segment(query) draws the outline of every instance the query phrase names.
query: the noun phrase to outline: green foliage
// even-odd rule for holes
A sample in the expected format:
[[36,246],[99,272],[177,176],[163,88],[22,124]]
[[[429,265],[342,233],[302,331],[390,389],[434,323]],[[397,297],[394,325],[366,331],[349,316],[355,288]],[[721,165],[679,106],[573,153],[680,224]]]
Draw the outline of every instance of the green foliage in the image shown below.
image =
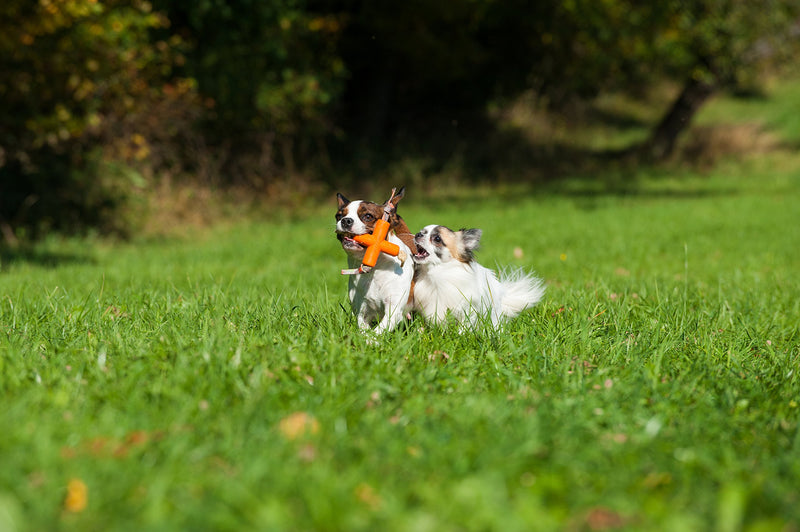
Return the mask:
[[[7,73],[0,80],[0,108],[4,117],[0,135],[0,219],[12,220],[17,227],[69,229],[79,228],[86,224],[125,231],[125,224],[116,224],[117,209],[130,185],[125,178],[105,172],[100,146],[117,147],[115,154],[120,161],[147,157],[144,137],[113,138],[118,125],[149,111],[149,106],[164,96],[164,81],[170,78],[172,65],[182,59],[172,49],[180,42],[177,37],[164,41],[151,41],[150,31],[169,24],[163,16],[153,12],[149,3],[84,0],[27,2],[11,0],[3,3],[0,14],[0,69]],[[137,151],[122,151],[123,146],[134,147]]]
[[[717,88],[749,89],[762,74],[796,57],[800,3],[771,0],[765,4],[733,0],[635,2],[628,0],[508,1],[478,0],[383,2],[354,2],[350,0],[203,0],[191,3],[167,0],[125,2],[120,0],[9,0],[0,7],[0,110],[5,118],[0,127],[0,228],[7,239],[16,232],[91,226],[124,231],[130,222],[118,213],[138,186],[147,186],[160,176],[186,176],[205,185],[242,185],[269,191],[281,177],[333,182],[343,173],[371,172],[370,159],[404,158],[415,150],[435,167],[455,152],[470,152],[496,125],[487,111],[528,93],[554,110],[620,90],[637,98],[665,80],[702,82]],[[535,151],[536,146],[520,145],[519,151]]]
[[593,96],[608,88],[624,89],[634,92],[666,77],[681,82],[693,77],[726,88],[736,88],[754,83],[757,78],[782,66],[796,54],[798,48],[797,33],[800,5],[796,2],[775,1],[764,3],[755,3],[742,0],[707,0],[695,2],[674,1],[645,3],[616,0],[601,2],[572,0],[558,3],[552,26],[541,35],[547,46],[543,55],[552,67],[539,77],[541,89],[558,101],[571,96]]
[[155,4],[167,12],[172,22],[171,30],[185,36],[193,46],[185,68],[187,74],[198,81],[201,92],[214,100],[213,128],[221,128],[222,135],[234,135],[252,132],[292,135],[325,131],[328,106],[340,93],[345,67],[336,54],[337,37],[341,31],[341,24],[335,16],[314,13],[302,1],[286,0],[275,2],[205,0],[191,4],[168,0],[161,0]]
[[675,67],[695,77],[706,77],[714,84],[727,88],[737,88],[756,84],[759,77],[794,58],[798,49],[797,34],[800,17],[800,4],[793,1],[788,2],[775,0],[757,4],[740,0],[711,0],[687,4],[676,2],[671,14],[674,25],[664,43],[665,48],[676,50],[676,54],[685,59],[675,62]]

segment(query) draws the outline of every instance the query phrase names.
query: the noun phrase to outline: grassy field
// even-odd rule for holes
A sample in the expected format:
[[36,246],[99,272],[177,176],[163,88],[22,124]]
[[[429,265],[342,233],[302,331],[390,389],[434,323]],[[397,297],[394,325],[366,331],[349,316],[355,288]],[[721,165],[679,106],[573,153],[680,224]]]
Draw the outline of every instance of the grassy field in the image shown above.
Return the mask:
[[800,525],[800,210],[800,159],[788,147],[752,158],[721,163],[703,175],[675,167],[641,171],[635,183],[609,192],[577,179],[539,190],[522,187],[450,191],[429,197],[410,188],[400,210],[414,231],[430,222],[484,229],[481,263],[522,266],[536,271],[549,282],[544,302],[512,322],[504,334],[459,335],[415,321],[372,346],[359,333],[345,301],[344,255],[332,234],[334,202],[281,220],[232,224],[188,238],[147,240],[127,244],[53,238],[24,253],[1,255],[0,277],[0,530],[685,530],[752,531],[797,530]]

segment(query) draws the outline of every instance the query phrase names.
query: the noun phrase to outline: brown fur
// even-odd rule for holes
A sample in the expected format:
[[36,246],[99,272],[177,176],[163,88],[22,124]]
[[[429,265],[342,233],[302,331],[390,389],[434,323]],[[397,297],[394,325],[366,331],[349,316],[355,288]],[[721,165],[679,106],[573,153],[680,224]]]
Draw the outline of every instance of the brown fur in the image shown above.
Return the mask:
[[[401,216],[396,213],[397,204],[403,196],[402,190],[400,195],[393,197],[392,202],[395,207],[389,218],[390,228],[409,248],[413,254],[417,252],[414,236]],[[362,201],[357,214],[371,233],[374,229],[374,224],[376,220],[382,218],[384,213],[384,206],[371,202]],[[336,215],[338,221],[345,213],[344,209],[350,203],[341,194],[337,194],[338,208]],[[365,218],[365,215],[370,215],[371,219]]]
[[439,235],[442,240],[442,245],[448,249],[451,256],[456,259],[462,262],[466,262],[462,258],[459,248],[459,242],[457,234],[448,228],[440,225],[439,230]]
[[410,231],[406,223],[397,213],[397,206],[400,200],[404,197],[405,187],[401,187],[400,192],[391,199],[391,203],[394,205],[394,209],[391,214],[389,220],[391,228],[395,233],[409,248],[411,250],[412,254],[418,252],[414,240],[414,236]]
[[[404,186],[398,194],[391,199],[394,208],[389,217],[390,228],[409,248],[412,254],[417,253],[417,248],[414,237],[403,218],[396,213],[397,205],[404,195]],[[383,217],[385,204],[381,205],[371,202],[362,201],[357,214],[370,233],[374,230],[375,220]],[[345,207],[351,202],[339,193],[337,193],[338,210],[335,217],[338,222],[345,214]],[[413,303],[414,294],[415,280],[412,279],[408,301],[409,305]],[[336,236],[341,242],[343,235],[339,234]],[[371,219],[365,219],[366,214],[370,215]],[[411,260],[410,257],[405,260]]]
[[400,216],[394,213],[390,219],[391,228],[395,233],[409,248],[411,250],[412,254],[417,252],[417,248],[414,239],[414,235],[410,233],[410,231],[406,223]]

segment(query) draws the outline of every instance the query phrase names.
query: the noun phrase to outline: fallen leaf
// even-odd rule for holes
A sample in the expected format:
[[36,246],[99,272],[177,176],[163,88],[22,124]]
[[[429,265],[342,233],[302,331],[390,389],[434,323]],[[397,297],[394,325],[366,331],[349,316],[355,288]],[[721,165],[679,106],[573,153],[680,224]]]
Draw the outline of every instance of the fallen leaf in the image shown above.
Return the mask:
[[79,479],[70,479],[67,485],[67,492],[64,503],[64,509],[69,512],[76,513],[83,511],[86,507],[88,503],[88,489],[85,483]]
[[586,523],[591,531],[602,531],[620,528],[625,525],[625,521],[621,515],[614,511],[607,508],[597,507],[590,510],[586,518]]
[[362,483],[355,487],[355,494],[358,500],[373,510],[377,509],[382,504],[382,500],[380,497],[370,485],[366,483]]
[[319,430],[319,422],[312,416],[305,412],[296,412],[284,418],[279,423],[279,430],[288,440],[294,440],[307,435],[315,435]]

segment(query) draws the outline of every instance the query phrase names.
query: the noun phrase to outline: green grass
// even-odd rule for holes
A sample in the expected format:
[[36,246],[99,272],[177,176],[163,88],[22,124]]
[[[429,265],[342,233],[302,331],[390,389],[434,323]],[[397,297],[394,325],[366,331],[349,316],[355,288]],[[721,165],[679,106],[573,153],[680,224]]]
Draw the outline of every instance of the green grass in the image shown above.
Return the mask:
[[[539,192],[520,186],[425,197],[410,188],[401,210],[413,230],[431,222],[484,229],[481,263],[524,266],[548,279],[545,302],[511,322],[503,334],[460,335],[415,321],[373,346],[359,333],[345,301],[344,256],[332,234],[334,203],[302,213],[296,220],[239,223],[185,239],[113,243],[96,240],[46,240],[25,254],[3,255],[0,273],[0,530],[720,530],[792,530],[800,526],[800,289],[799,164],[792,152],[781,152],[723,165],[703,176],[675,168],[643,171],[635,186],[604,193],[579,180]],[[78,478],[89,490],[86,508],[72,513],[64,506],[69,480]],[[280,423],[299,411],[313,418],[304,434],[291,438]]]
[[[788,142],[796,144],[800,139],[800,80],[796,79],[790,82],[783,81],[774,83],[767,91],[764,98],[747,98],[736,100],[726,100],[721,104],[708,106],[702,110],[698,118],[700,123],[733,123],[750,122],[766,126],[774,130]],[[775,105],[776,100],[781,105]]]

